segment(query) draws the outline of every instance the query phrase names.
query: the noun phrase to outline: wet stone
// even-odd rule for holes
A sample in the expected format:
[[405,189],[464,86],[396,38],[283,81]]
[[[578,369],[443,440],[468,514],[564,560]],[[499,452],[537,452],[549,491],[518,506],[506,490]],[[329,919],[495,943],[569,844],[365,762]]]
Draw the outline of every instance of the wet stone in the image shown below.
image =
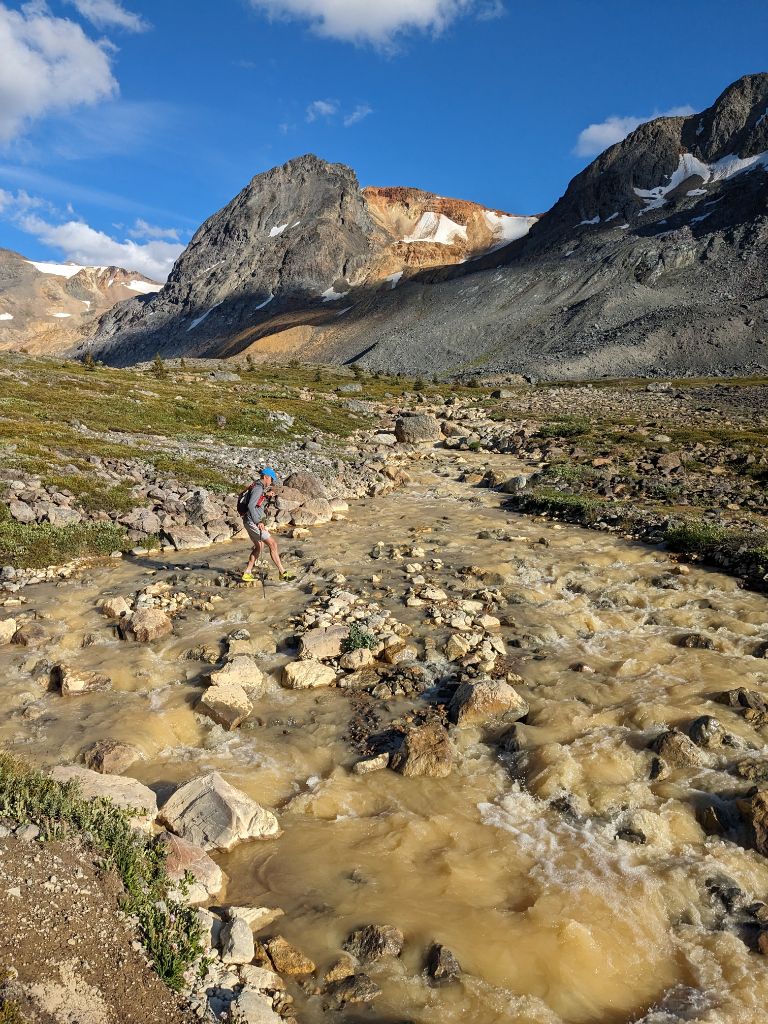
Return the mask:
[[137,760],[143,757],[141,751],[135,746],[111,739],[97,741],[86,748],[82,754],[82,760],[86,767],[94,771],[106,774],[121,774]]
[[451,951],[439,943],[435,943],[429,951],[427,958],[427,972],[432,979],[437,982],[447,982],[457,979],[461,974],[461,968],[457,959]]
[[411,727],[406,733],[400,747],[390,758],[390,768],[407,777],[426,776],[436,778],[445,778],[452,772],[454,756],[453,746],[446,730],[436,722],[430,722],[423,725]]
[[313,961],[302,953],[282,936],[277,936],[266,941],[265,945],[270,959],[279,974],[300,975],[311,974],[316,969]]
[[701,753],[694,743],[684,734],[677,730],[673,729],[663,733],[654,740],[650,746],[671,768],[678,768],[700,766],[703,762]]
[[726,735],[720,722],[712,716],[704,715],[693,721],[688,729],[689,738],[698,746],[704,748],[720,746],[725,742]]
[[344,950],[351,954],[363,963],[376,961],[386,956],[400,957],[404,943],[403,933],[397,927],[386,925],[368,925],[351,933],[343,945]]
[[764,713],[768,712],[768,704],[765,699],[759,692],[741,687],[721,692],[715,699],[720,703],[735,709],[749,709]]
[[698,633],[685,634],[677,638],[675,642],[678,647],[692,649],[705,649],[709,650],[713,649],[714,645],[712,640]]
[[364,974],[355,974],[331,983],[325,992],[331,1001],[328,1005],[340,1010],[348,1004],[359,1004],[371,1002],[381,994],[381,989],[371,978]]

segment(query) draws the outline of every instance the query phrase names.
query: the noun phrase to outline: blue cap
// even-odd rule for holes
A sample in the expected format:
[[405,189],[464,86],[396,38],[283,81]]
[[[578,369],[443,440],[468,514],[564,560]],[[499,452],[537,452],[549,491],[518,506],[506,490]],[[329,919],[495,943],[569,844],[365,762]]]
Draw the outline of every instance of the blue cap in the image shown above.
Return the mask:
[[268,467],[265,467],[259,471],[259,476],[266,476],[277,482],[277,475],[274,470]]

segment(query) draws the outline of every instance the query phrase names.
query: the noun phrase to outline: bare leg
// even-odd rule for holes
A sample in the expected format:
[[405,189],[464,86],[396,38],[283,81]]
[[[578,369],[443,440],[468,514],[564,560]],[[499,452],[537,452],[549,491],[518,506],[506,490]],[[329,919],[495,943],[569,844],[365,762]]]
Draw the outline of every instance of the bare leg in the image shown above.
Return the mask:
[[247,566],[245,570],[246,573],[251,573],[261,553],[262,547],[262,542],[258,542],[252,549]]
[[281,575],[285,571],[282,563],[280,557],[276,540],[271,537],[265,541],[266,545],[269,551],[270,556],[273,563]]

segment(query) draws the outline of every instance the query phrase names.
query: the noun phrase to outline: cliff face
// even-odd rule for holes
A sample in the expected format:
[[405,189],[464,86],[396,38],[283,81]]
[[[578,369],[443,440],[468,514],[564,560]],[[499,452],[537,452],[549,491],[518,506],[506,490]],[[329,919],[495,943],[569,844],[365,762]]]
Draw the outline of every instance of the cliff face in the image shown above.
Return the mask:
[[360,188],[354,172],[341,164],[329,164],[313,156],[304,156],[254,178],[233,201],[203,224],[177,262],[161,294],[117,307],[101,320],[93,342],[98,353],[117,362],[131,362],[159,351],[169,354],[213,354],[235,351],[273,329],[282,331],[287,323],[330,324],[352,304],[368,300],[378,292],[391,290],[414,273],[427,268],[458,264],[496,247],[527,230],[535,219],[511,216],[459,200],[445,199],[411,188]]
[[114,267],[81,267],[74,264],[58,264],[30,261],[10,250],[0,249],[0,350],[25,349],[34,355],[63,351],[78,343],[92,332],[100,316],[115,304],[139,295],[150,294],[159,290],[161,285],[133,272]]

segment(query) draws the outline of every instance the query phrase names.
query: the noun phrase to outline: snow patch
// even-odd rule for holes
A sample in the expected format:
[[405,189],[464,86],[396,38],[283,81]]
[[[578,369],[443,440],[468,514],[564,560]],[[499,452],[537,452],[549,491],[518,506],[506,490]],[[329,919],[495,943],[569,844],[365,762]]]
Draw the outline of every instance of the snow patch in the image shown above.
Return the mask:
[[395,289],[403,275],[403,271],[399,271],[388,276],[384,278],[384,281],[391,283],[391,290]]
[[266,307],[273,300],[274,296],[271,292],[269,296],[265,301],[255,307],[256,310],[260,310]]
[[56,312],[49,315],[55,318],[70,318],[73,314],[62,312]]
[[71,263],[60,264],[52,263],[31,261],[24,261],[35,267],[40,273],[70,278],[79,272],[84,269],[96,269],[101,270],[105,268],[89,268]]
[[713,211],[709,211],[709,212],[691,219],[691,224],[699,223],[711,216]]
[[300,220],[296,220],[293,224],[290,225],[291,228],[293,228],[299,225],[300,225],[301,221]]
[[191,323],[187,329],[187,333],[192,330],[205,320],[214,309],[221,305],[223,300],[222,300],[210,308],[199,317],[195,318]]
[[283,233],[289,225],[287,221],[286,223],[271,228],[269,233],[270,237],[275,237]]
[[467,241],[467,227],[458,224],[446,216],[432,212],[425,212],[421,217],[412,234],[402,239],[406,243],[419,242],[428,242],[449,245],[457,238]]
[[635,194],[646,202],[641,214],[662,207],[666,202],[666,196],[683,182],[694,175],[701,177],[704,183],[727,180],[742,173],[762,167],[768,171],[768,151],[748,157],[740,157],[734,154],[725,156],[711,165],[705,164],[689,153],[684,153],[680,157],[677,169],[672,174],[668,183],[649,190],[634,188]]
[[586,219],[579,222],[577,226],[588,225],[595,225],[599,224],[601,219],[599,215],[597,215],[591,219]]
[[686,192],[686,197],[694,197],[708,194],[706,189],[693,189]]
[[629,228],[631,226],[627,223],[623,223],[625,224],[619,226],[620,230],[625,230]]
[[516,240],[526,235],[537,221],[536,217],[519,216],[499,213],[485,209],[484,214],[486,222],[491,229],[498,243],[493,248],[499,248]]
[[14,319],[12,315],[8,313],[4,312],[5,313],[0,313],[0,321],[9,321]]
[[354,307],[350,306],[342,309],[335,314],[338,318],[351,310]]
[[349,293],[349,289],[346,291],[336,292],[333,286],[331,286],[323,292],[320,296],[324,302],[336,301]]
[[606,218],[605,223],[607,223],[619,217],[619,212],[617,211],[612,214],[608,217]]
[[127,288],[141,294],[146,294],[155,293],[161,290],[162,285],[146,281],[133,280],[127,283]]
[[760,116],[755,125],[756,128],[761,126],[768,118],[768,106],[761,116]]

